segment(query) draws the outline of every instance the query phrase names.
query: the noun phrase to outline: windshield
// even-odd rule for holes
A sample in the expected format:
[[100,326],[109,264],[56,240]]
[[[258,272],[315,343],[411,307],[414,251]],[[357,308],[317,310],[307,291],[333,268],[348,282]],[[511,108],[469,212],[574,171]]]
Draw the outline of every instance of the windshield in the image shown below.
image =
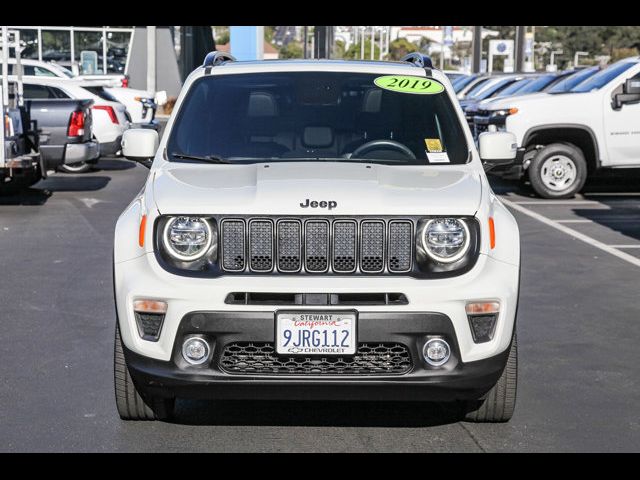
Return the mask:
[[637,64],[638,63],[628,61],[614,64],[585,80],[570,90],[572,92],[588,92],[600,89],[605,85],[628,69]]
[[53,63],[50,63],[50,66],[69,78],[73,78],[74,76],[73,72],[65,67],[59,64],[55,63],[51,62]]
[[533,79],[522,79],[524,80],[517,81],[508,86],[501,91],[496,97],[502,97],[512,95],[519,92],[532,82]]
[[[298,161],[302,160],[359,161],[394,164],[423,165],[430,163],[467,163],[469,153],[464,133],[455,109],[443,87],[439,93],[423,94],[399,92],[377,86],[373,81],[384,76],[377,74],[314,71],[211,75],[196,80],[190,89],[179,111],[168,142],[167,151],[170,161],[189,161],[189,157],[215,157],[231,163],[253,163],[267,161]],[[440,88],[436,81],[422,76],[400,76],[412,84],[426,81]]]
[[524,95],[524,94],[540,92],[550,84],[557,78],[556,75],[544,75],[534,79],[530,82],[525,85],[522,89],[518,90],[518,95]]
[[565,77],[560,81],[547,90],[547,93],[565,93],[569,91],[574,87],[584,81],[588,78],[592,76],[599,71],[599,67],[590,67],[576,72]]
[[466,98],[477,100],[482,100],[491,97],[498,92],[510,85],[516,81],[513,77],[507,77],[509,78],[504,78],[497,81],[484,86],[478,90],[474,93],[467,93]]
[[459,93],[460,91],[476,79],[478,77],[475,75],[467,75],[469,76],[464,76],[457,79],[452,83],[455,93]]

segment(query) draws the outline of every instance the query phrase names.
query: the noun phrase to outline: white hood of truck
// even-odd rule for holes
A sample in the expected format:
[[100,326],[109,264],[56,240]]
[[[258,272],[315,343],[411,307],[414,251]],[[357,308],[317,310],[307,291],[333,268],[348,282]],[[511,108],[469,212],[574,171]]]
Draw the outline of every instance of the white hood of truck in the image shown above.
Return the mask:
[[[468,165],[424,166],[388,166],[384,165],[328,162],[290,162],[242,165],[171,163],[166,162],[154,173],[153,196],[160,214],[290,215],[473,215],[477,211],[481,196],[481,175]],[[335,208],[303,208],[300,204],[306,204],[307,200],[321,202],[336,202]]]

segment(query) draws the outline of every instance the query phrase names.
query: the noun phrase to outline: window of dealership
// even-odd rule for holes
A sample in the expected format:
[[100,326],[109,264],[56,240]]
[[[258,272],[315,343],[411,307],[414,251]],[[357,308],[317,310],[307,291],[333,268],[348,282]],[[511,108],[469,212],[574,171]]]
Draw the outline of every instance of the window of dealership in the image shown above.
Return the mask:
[[21,42],[23,46],[22,57],[44,61],[54,61],[66,67],[70,67],[75,63],[82,67],[83,52],[95,52],[94,57],[97,56],[97,71],[85,73],[127,73],[134,27],[104,27],[42,26],[12,26],[8,28],[19,30]]

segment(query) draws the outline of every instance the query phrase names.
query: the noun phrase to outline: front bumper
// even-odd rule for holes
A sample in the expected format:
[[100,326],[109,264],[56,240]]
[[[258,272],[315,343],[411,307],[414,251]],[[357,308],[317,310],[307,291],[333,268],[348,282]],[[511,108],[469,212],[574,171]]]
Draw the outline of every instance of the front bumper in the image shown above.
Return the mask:
[[[452,321],[445,315],[434,313],[407,313],[367,312],[358,314],[358,343],[390,342],[402,344],[408,348],[412,361],[412,369],[406,374],[348,375],[303,375],[229,374],[219,365],[225,345],[235,342],[274,342],[274,314],[270,312],[194,312],[185,316],[180,323],[170,361],[155,360],[135,353],[125,347],[125,354],[129,370],[137,388],[145,395],[161,397],[235,399],[245,398],[339,400],[419,400],[444,401],[476,399],[488,391],[497,381],[507,361],[508,350],[483,360],[465,363],[460,360],[460,351]],[[208,362],[200,366],[190,366],[181,357],[181,345],[184,337],[193,334],[198,334],[207,338],[213,350]],[[422,358],[422,346],[433,334],[445,338],[451,347],[451,359],[442,367],[430,367]]]
[[[419,279],[401,275],[359,276],[335,275],[230,275],[217,278],[200,278],[176,275],[162,269],[153,253],[145,253],[135,258],[114,264],[114,282],[117,311],[124,345],[134,353],[162,361],[170,361],[182,319],[193,312],[249,312],[270,313],[270,324],[273,329],[273,316],[276,311],[284,308],[273,305],[243,305],[224,303],[230,292],[319,293],[359,293],[394,292],[404,294],[409,302],[403,305],[353,305],[360,315],[383,312],[396,315],[433,312],[445,315],[451,322],[462,361],[468,363],[492,357],[505,351],[510,343],[516,312],[519,283],[519,267],[481,253],[475,265],[468,273],[453,277],[438,279]],[[465,309],[468,301],[499,301],[500,309],[493,339],[485,343],[474,343]],[[159,340],[155,342],[144,340],[139,335],[133,310],[133,302],[141,299],[155,299],[165,301],[168,306]],[[320,307],[304,306],[302,310],[339,311],[345,308],[329,305]]]

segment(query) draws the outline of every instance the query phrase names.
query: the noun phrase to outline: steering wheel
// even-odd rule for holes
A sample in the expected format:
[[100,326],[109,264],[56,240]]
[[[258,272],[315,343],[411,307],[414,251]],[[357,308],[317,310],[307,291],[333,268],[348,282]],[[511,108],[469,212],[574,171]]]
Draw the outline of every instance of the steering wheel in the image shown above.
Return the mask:
[[389,149],[397,151],[403,154],[410,159],[414,160],[417,158],[412,151],[405,145],[396,141],[388,139],[378,139],[365,143],[354,150],[350,157],[355,158],[362,157],[372,151],[382,149]]

